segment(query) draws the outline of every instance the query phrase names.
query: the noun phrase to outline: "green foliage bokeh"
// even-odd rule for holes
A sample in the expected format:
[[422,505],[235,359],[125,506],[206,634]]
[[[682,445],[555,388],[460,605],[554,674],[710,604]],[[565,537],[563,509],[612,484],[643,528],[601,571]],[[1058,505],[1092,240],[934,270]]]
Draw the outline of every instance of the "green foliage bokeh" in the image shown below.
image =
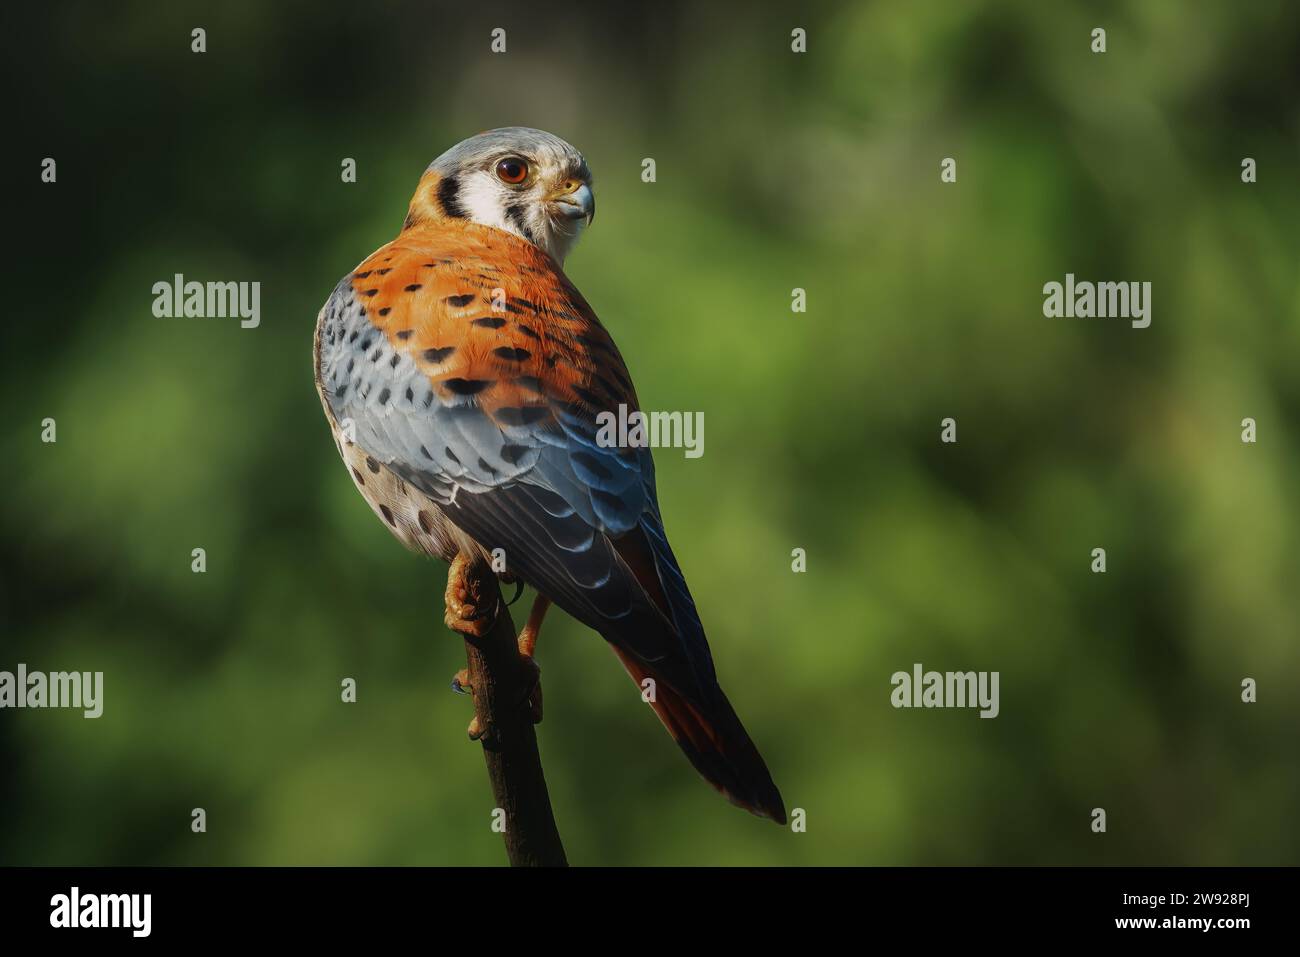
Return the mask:
[[[472,132],[513,123],[549,129],[583,149],[595,173],[599,214],[566,269],[621,345],[645,407],[705,412],[705,455],[657,454],[661,504],[727,690],[808,832],[795,835],[729,807],[694,775],[597,635],[553,613],[539,645],[547,709],[539,735],[556,817],[575,864],[1300,863],[1296,732],[1300,725],[1300,429],[1300,192],[1300,8],[1285,2],[1044,3],[1040,1],[829,5],[589,5],[561,18],[535,6],[388,3],[373,6],[63,3],[23,11],[10,70],[25,129],[10,263],[21,288],[6,328],[1,668],[105,671],[105,716],[92,722],[71,711],[0,711],[0,862],[47,864],[498,864],[504,859],[481,755],[463,736],[470,704],[447,689],[464,651],[440,623],[444,567],[404,552],[357,496],[332,445],[311,381],[315,314],[338,278],[398,230],[412,188],[429,159]],[[1042,285],[1065,276],[1153,282],[1153,325],[1043,318]],[[1001,672],[1001,715],[891,708],[889,676],[912,667]],[[262,282],[262,323],[153,318],[151,285],[173,276]],[[57,186],[36,181],[44,155],[58,159]],[[190,834],[190,808],[207,809],[209,833]],[[939,421],[958,420],[959,443],[939,444]],[[790,53],[791,27],[807,28],[809,53]],[[358,680],[358,704],[339,703],[341,678]],[[1240,183],[1241,157],[1258,160],[1259,183]],[[508,29],[508,53],[488,52],[494,26]],[[1089,52],[1092,27],[1108,29],[1108,53]],[[1108,834],[1089,831],[1091,808],[1107,808]],[[1260,422],[1257,445],[1239,441],[1244,416]],[[957,158],[958,183],[940,183],[939,161]],[[192,27],[207,29],[208,53],[190,53]],[[1259,703],[1239,702],[1246,676],[1259,680]],[[808,313],[790,313],[792,288],[808,290]],[[38,441],[44,417],[58,420],[58,443]],[[1088,571],[1096,546],[1108,549],[1108,573]],[[357,159],[358,183],[340,182],[342,158]],[[807,549],[808,573],[791,574],[793,547]],[[207,550],[207,574],[190,573],[192,548]],[[656,159],[657,183],[640,181],[642,158]]]

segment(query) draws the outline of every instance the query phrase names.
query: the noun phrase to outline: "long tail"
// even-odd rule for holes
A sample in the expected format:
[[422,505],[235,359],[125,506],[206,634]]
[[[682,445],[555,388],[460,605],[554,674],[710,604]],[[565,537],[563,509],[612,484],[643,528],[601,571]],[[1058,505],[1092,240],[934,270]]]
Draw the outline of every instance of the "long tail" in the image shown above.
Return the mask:
[[646,677],[654,679],[654,697],[650,704],[665,727],[698,772],[731,802],[757,815],[785,825],[786,814],[782,798],[759,752],[720,688],[715,686],[715,698],[707,712],[677,692],[648,665],[610,644],[633,679],[641,687]]

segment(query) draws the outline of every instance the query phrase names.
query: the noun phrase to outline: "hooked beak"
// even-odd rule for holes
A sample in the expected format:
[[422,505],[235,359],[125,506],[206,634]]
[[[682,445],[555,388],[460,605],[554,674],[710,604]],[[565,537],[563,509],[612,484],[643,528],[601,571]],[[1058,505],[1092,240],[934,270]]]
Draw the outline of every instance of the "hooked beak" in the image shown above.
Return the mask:
[[589,227],[594,218],[595,208],[594,194],[586,183],[579,181],[570,181],[556,194],[551,197],[552,205],[558,215],[570,220],[584,219]]

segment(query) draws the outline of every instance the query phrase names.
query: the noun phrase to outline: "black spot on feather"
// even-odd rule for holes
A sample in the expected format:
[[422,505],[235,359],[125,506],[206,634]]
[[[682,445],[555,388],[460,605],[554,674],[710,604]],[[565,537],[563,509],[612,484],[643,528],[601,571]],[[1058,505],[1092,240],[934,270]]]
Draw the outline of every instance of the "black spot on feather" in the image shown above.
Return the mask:
[[478,394],[488,387],[493,384],[493,380],[450,378],[443,381],[448,390],[458,395],[466,396]]

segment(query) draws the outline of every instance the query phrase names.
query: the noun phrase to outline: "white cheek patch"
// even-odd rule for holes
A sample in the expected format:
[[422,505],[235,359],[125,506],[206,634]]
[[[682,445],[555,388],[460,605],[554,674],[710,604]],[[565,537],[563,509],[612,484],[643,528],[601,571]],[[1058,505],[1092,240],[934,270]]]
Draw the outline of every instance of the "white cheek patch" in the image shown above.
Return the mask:
[[[468,219],[479,224],[512,233],[542,249],[562,264],[585,224],[577,221],[564,229],[556,228],[540,210],[536,197],[526,194],[521,195],[502,186],[490,173],[480,171],[472,174],[461,176],[458,200]],[[506,211],[512,204],[522,207],[523,221],[531,235],[526,235],[518,222],[511,218]]]
[[470,220],[479,224],[519,234],[518,230],[506,220],[504,210],[506,198],[497,183],[486,174],[479,172],[461,178],[458,200]]

